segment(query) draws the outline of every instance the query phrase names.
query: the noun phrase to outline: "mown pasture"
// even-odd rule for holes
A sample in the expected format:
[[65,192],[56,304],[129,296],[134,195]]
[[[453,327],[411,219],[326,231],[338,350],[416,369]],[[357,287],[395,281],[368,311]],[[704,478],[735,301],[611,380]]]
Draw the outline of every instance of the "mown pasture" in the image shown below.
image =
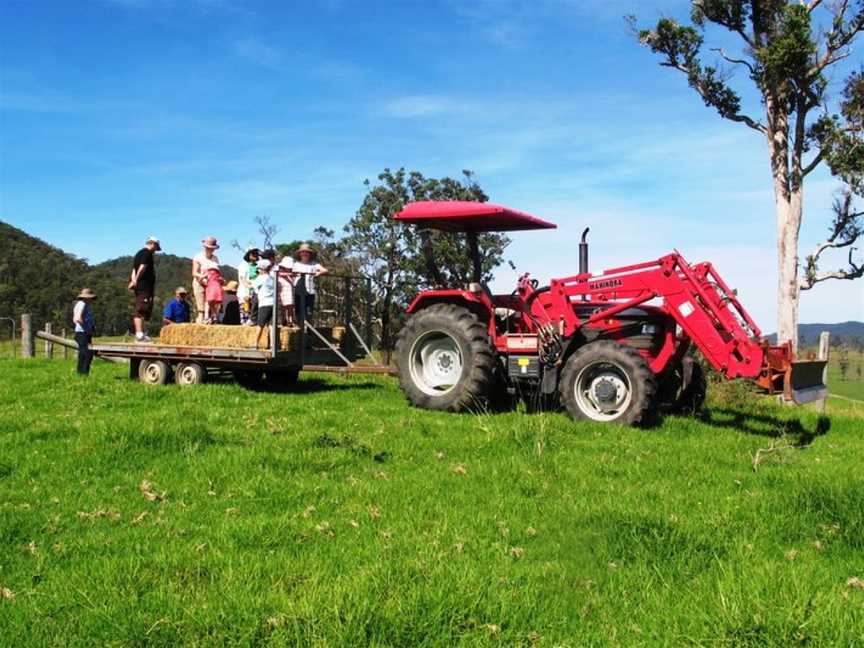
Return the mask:
[[827,417],[718,389],[703,418],[669,417],[652,430],[624,429],[572,422],[560,413],[443,414],[409,409],[392,379],[306,375],[292,393],[251,392],[233,384],[151,388],[126,380],[125,367],[97,362],[89,379],[74,377],[71,361],[0,360],[0,638],[15,645],[680,645],[855,645],[864,635],[864,409],[852,401],[831,401]]

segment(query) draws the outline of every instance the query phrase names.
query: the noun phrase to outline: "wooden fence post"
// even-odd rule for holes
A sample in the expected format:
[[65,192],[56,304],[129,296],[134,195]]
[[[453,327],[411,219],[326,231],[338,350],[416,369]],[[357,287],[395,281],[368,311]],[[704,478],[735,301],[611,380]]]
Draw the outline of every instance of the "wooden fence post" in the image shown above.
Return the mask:
[[[69,347],[68,347],[64,345],[63,348],[63,356],[64,360],[68,359],[69,351]],[[64,327],[61,332],[62,337],[65,338],[67,337],[67,331]]]
[[[45,342],[45,355],[47,359],[53,359],[53,351],[54,345],[50,340],[46,339]],[[47,322],[44,327],[45,333],[52,334],[52,324],[49,322]]]
[[31,314],[22,314],[21,319],[21,354],[22,358],[33,358],[35,354],[34,340],[33,336]]
[[[830,332],[826,331],[820,332],[818,354],[818,359],[827,361],[823,370],[822,383],[827,386],[828,382],[828,363],[830,355]],[[825,412],[827,398],[823,398],[818,401],[817,405],[817,409],[822,412]]]

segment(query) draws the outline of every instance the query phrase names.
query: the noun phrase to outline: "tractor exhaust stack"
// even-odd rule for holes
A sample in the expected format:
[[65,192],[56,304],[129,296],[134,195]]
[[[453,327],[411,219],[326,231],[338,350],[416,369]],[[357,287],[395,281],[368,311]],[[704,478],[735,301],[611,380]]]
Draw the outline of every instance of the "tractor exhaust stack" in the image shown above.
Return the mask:
[[584,274],[588,272],[588,244],[586,239],[590,228],[586,228],[583,232],[581,240],[579,244],[579,274]]

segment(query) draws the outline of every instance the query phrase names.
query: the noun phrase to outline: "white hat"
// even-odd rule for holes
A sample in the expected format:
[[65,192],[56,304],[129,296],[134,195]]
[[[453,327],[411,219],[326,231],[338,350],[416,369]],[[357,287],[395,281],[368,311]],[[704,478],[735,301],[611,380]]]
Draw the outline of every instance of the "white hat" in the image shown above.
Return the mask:
[[271,267],[271,263],[269,260],[265,259],[260,259],[262,260],[257,261],[257,266],[259,269],[266,270],[270,268]]
[[160,242],[158,238],[154,236],[149,236],[146,241],[146,243],[151,243],[151,242],[156,244],[157,249],[161,250],[161,246]]
[[288,256],[284,256],[280,261],[278,265],[284,269],[289,269],[289,270],[293,268],[293,260]]

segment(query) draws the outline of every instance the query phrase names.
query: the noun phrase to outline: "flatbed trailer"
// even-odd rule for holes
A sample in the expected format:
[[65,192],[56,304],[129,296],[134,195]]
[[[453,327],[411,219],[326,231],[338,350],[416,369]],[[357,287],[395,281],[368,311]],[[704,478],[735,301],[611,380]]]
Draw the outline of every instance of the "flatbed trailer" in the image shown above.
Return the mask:
[[[149,342],[93,344],[89,347],[97,358],[129,360],[129,378],[154,385],[164,384],[174,379],[178,384],[189,385],[204,382],[209,374],[231,372],[239,383],[254,386],[264,380],[282,387],[296,381],[301,371],[379,374],[391,374],[393,369],[376,363],[370,351],[372,332],[370,281],[365,280],[366,300],[364,331],[365,335],[361,335],[354,323],[358,310],[353,298],[357,276],[330,276],[343,284],[339,308],[325,311],[336,315],[340,327],[344,328],[344,334],[338,339],[326,333],[326,327],[317,326],[304,318],[305,304],[298,303],[296,328],[292,329],[290,349],[279,348],[280,324],[275,317],[271,325],[269,349],[226,348],[214,346],[183,346]],[[368,362],[357,363],[365,358]],[[274,310],[278,313],[278,302]]]

